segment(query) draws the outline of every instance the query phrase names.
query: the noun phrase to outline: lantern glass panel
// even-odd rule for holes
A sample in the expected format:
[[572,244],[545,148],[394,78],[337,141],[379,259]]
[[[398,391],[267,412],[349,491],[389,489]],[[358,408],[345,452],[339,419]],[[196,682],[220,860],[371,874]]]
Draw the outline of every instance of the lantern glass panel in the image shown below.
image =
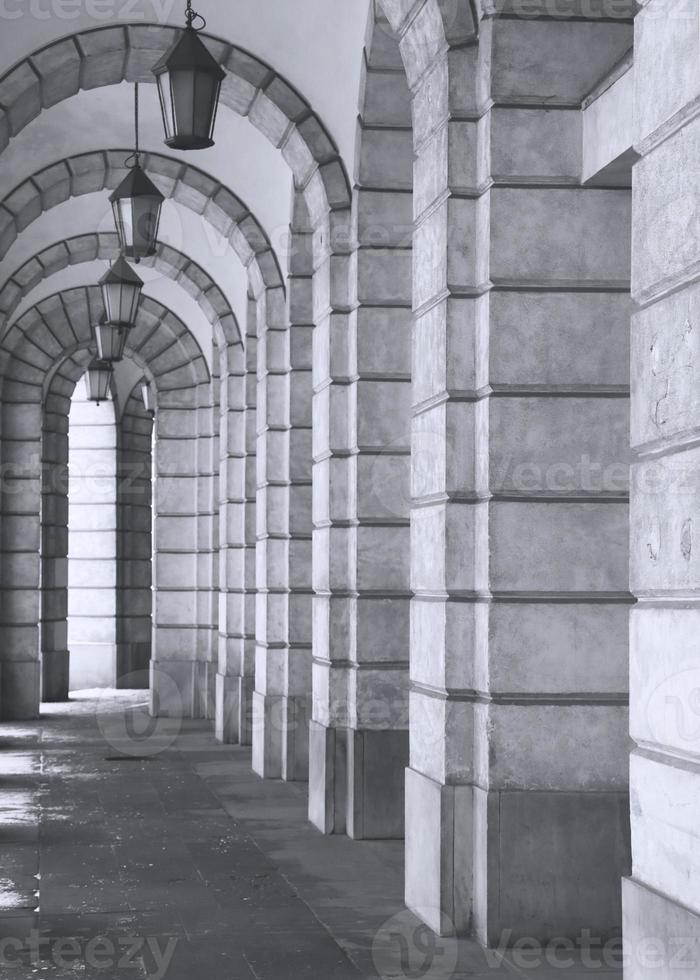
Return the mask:
[[121,255],[100,281],[100,285],[107,320],[116,323],[126,324],[130,326],[134,324],[137,315],[140,296],[143,283]]
[[95,358],[89,366],[85,375],[86,385],[86,391],[88,399],[98,404],[107,400],[109,391],[112,373],[112,369],[110,364]]
[[166,71],[156,77],[158,91],[161,105],[161,109],[165,132],[165,141],[168,146],[174,135],[174,113],[169,73]]
[[150,414],[154,414],[153,394],[149,382],[144,378],[141,383],[141,390],[143,403],[145,411]]
[[169,81],[172,94],[174,125],[174,136],[186,138],[194,135],[195,127],[195,101],[196,73],[192,70],[174,70],[169,73]]
[[103,292],[104,302],[107,318],[114,323],[133,324],[136,317],[140,292],[140,287],[127,283],[108,283],[103,286]]
[[113,214],[123,253],[129,257],[137,259],[155,254],[156,242],[162,203],[162,198],[138,196],[119,198],[112,202]]
[[113,363],[123,359],[126,342],[130,328],[125,324],[103,321],[95,327],[95,336],[98,352],[98,356],[102,361]]

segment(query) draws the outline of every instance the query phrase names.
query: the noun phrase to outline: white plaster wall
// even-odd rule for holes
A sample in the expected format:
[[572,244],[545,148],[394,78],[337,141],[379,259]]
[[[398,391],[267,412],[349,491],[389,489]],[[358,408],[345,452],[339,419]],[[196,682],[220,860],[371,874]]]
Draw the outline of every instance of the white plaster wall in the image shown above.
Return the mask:
[[69,416],[68,608],[68,647],[70,655],[70,690],[114,686],[116,639],[116,432],[113,402],[109,401],[97,405],[86,400],[84,377],[76,385]]

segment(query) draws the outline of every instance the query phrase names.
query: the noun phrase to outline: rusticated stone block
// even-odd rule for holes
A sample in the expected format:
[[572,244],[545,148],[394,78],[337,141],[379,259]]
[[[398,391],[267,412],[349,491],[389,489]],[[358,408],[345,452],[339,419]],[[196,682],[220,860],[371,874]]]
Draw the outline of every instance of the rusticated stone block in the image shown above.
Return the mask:
[[481,43],[491,45],[491,72],[490,95],[496,101],[513,102],[526,99],[547,104],[554,92],[558,103],[579,106],[583,99],[632,46],[633,32],[631,25],[623,23],[595,22],[517,18],[509,19],[486,20]]
[[5,75],[0,81],[0,103],[7,113],[9,124],[9,133],[13,136],[20,132],[25,126],[42,111],[41,92],[39,76],[27,60]]
[[315,116],[311,115],[297,123],[297,128],[303,139],[309,148],[315,160],[321,162],[335,156],[337,152],[329,135]]
[[364,103],[361,107],[361,115],[364,124],[370,126],[374,124],[411,128],[412,124],[411,109],[411,94],[408,88],[405,75],[401,72],[380,72],[369,70],[366,75],[364,99]]
[[124,27],[105,27],[80,34],[78,44],[83,56],[81,87],[87,89],[118,83],[123,80],[125,63],[128,49],[126,31]]
[[309,110],[308,104],[291,86],[277,75],[264,87],[265,94],[290,120],[295,121],[306,114]]
[[269,98],[259,91],[254,100],[248,115],[250,120],[272,143],[276,147],[280,147],[291,123],[282,110]]
[[77,93],[80,86],[81,55],[71,38],[55,43],[32,55],[32,63],[41,80],[41,98],[43,107],[48,108]]
[[72,182],[72,193],[76,196],[102,190],[105,186],[106,159],[104,153],[89,153],[70,158],[67,162],[69,169],[73,175]]
[[490,583],[493,591],[614,592],[625,593],[628,589],[628,511],[626,503],[584,503],[498,502],[491,506],[489,537],[491,551],[490,562]]
[[60,243],[47,249],[40,253],[39,259],[44,271],[44,276],[48,276],[63,268],[69,263],[70,253],[66,243]]
[[3,204],[14,217],[18,231],[22,231],[41,214],[42,208],[40,196],[35,185],[30,181],[25,181],[6,197]]
[[47,210],[66,200],[71,195],[71,174],[66,162],[62,162],[46,168],[33,177],[33,181],[40,189],[43,209]]
[[17,236],[17,227],[13,216],[4,206],[0,208],[0,256],[4,256],[12,245]]
[[656,0],[641,10],[635,18],[635,93],[634,116],[635,143],[640,143],[677,112],[697,98],[700,91],[697,68],[700,57],[700,13],[693,3],[674,8],[661,0]]

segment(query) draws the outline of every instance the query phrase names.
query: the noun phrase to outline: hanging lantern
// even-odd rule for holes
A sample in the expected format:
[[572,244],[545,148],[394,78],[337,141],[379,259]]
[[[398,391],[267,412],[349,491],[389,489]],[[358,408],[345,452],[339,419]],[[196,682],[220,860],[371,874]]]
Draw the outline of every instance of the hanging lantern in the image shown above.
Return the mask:
[[143,282],[140,278],[131,268],[121,254],[99,281],[106,314],[106,320],[114,324],[132,326],[136,319]]
[[155,255],[160,216],[164,197],[140,166],[139,137],[139,118],[138,81],[135,85],[135,152],[124,162],[131,170],[110,197],[116,227],[122,253],[138,263],[142,257]]
[[153,417],[155,413],[153,394],[151,387],[147,379],[144,377],[140,383],[144,408],[147,413]]
[[[192,10],[191,0],[187,0],[186,17],[186,28],[152,70],[157,81],[165,132],[165,142],[170,148],[185,150],[201,149],[214,145],[213,135],[220,90],[225,73],[197,35],[206,25],[204,18]],[[194,20],[201,20],[201,26],[194,28]]]
[[112,376],[112,364],[95,357],[89,365],[85,375],[87,399],[99,405],[102,402],[107,400]]
[[98,359],[110,363],[116,363],[123,359],[126,342],[131,326],[121,323],[114,323],[103,318],[94,328],[95,339],[98,353]]

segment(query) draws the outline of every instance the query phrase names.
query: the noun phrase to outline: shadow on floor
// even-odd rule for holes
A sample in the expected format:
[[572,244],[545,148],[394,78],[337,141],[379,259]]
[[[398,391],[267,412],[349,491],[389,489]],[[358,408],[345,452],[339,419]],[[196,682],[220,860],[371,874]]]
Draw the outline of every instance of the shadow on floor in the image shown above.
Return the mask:
[[564,955],[536,966],[532,951],[525,965],[515,956],[483,951],[475,943],[437,938],[402,906],[402,844],[398,842],[353,842],[342,836],[323,837],[306,822],[306,785],[259,780],[251,771],[249,750],[215,743],[209,722],[149,719],[144,691],[77,691],[69,703],[49,705],[38,723],[0,725],[0,832],[3,859],[0,883],[0,975],[11,980],[30,977],[177,980],[356,980],[379,977],[418,980],[537,977],[619,977],[615,970],[563,965]]

